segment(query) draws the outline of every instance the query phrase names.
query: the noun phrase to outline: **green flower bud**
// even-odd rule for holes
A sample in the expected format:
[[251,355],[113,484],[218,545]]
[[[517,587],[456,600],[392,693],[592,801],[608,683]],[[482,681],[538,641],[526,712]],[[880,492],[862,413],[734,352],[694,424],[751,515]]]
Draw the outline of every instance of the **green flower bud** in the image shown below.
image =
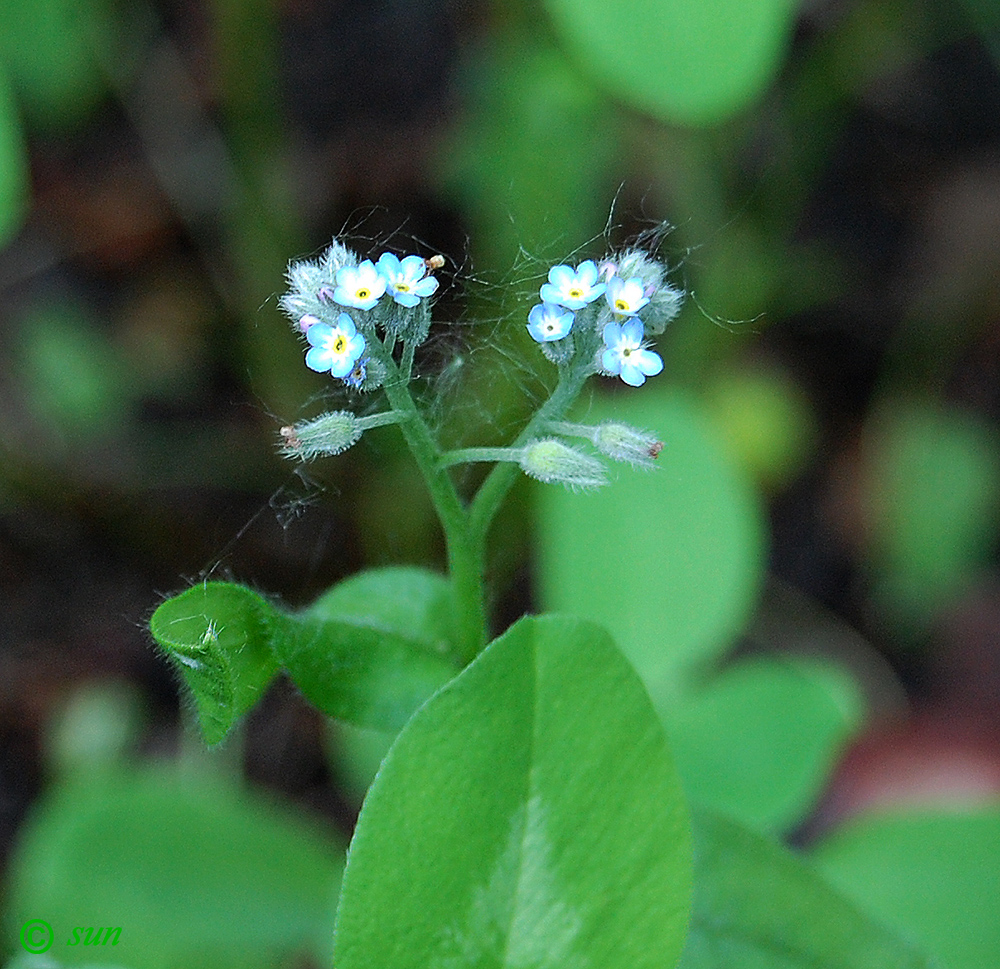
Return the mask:
[[324,414],[317,418],[281,428],[280,433],[283,440],[280,450],[284,456],[310,462],[318,457],[338,454],[352,446],[360,439],[363,429],[359,420],[355,415],[347,411],[335,411]]
[[636,467],[649,468],[653,467],[653,462],[663,448],[663,444],[653,434],[620,422],[607,421],[597,425],[589,425],[560,422],[551,423],[548,428],[556,433],[568,436],[583,438],[591,442],[599,452],[617,462],[626,462]]
[[520,468],[529,476],[546,483],[560,483],[575,490],[600,487],[607,482],[606,469],[601,461],[579,450],[554,439],[542,439],[524,446],[519,459]]
[[652,434],[623,423],[605,422],[593,428],[592,441],[597,450],[617,462],[626,462],[636,467],[651,468],[655,459],[663,448],[663,444]]

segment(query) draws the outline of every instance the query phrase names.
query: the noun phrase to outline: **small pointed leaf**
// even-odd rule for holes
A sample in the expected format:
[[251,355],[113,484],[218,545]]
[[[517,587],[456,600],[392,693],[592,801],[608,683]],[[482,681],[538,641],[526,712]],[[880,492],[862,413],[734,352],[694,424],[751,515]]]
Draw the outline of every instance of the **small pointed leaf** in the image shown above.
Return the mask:
[[277,611],[265,600],[246,587],[224,582],[204,582],[163,603],[154,613],[150,623],[151,633],[183,677],[194,699],[200,724],[207,744],[220,742],[236,720],[256,703],[277,671],[277,664],[270,647],[270,623]]
[[[455,674],[456,668],[441,653],[447,646],[446,618],[440,597],[449,591],[425,576],[375,575],[352,580],[346,591],[338,594],[336,588],[307,609],[297,613],[280,609],[246,587],[226,582],[205,582],[163,603],[154,613],[149,626],[155,639],[180,672],[193,696],[203,734],[209,744],[220,742],[238,718],[254,706],[281,666],[309,700],[325,713],[360,726],[397,731],[421,703]],[[376,598],[361,614],[358,593],[366,591]],[[395,631],[410,626],[413,636]]]

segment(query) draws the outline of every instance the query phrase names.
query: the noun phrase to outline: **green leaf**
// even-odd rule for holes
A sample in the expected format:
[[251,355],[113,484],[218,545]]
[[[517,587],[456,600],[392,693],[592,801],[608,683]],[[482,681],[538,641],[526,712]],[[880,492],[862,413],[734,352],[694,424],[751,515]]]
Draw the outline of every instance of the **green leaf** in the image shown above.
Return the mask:
[[370,569],[351,576],[334,586],[316,600],[305,613],[312,619],[348,621],[405,637],[423,646],[433,654],[448,655],[455,641],[451,585],[445,577],[422,568],[402,566]]
[[558,249],[558,253],[599,231],[607,216],[605,199],[613,192],[615,159],[615,119],[607,103],[559,50],[554,49],[538,30],[524,34],[517,32],[481,51],[470,65],[467,99],[474,113],[473,123],[467,124],[440,159],[441,181],[461,199],[463,210],[477,228],[474,234],[482,254],[480,260],[495,269],[508,269],[522,253]]
[[619,97],[669,123],[701,125],[718,123],[756,100],[774,77],[786,50],[796,6],[792,0],[544,0],[558,33],[583,67]]
[[701,810],[694,815],[695,892],[689,936],[678,969],[929,969],[937,965],[830,888],[814,871],[784,849],[726,819]]
[[868,506],[866,510],[872,537],[871,562],[880,596],[889,615],[915,633],[925,628],[937,611],[955,601],[992,559],[994,545],[1000,532],[1000,458],[995,429],[971,414],[929,403],[903,402],[884,408],[867,430]]
[[93,774],[55,788],[38,804],[22,830],[11,864],[7,935],[12,941],[24,919],[42,917],[52,926],[57,944],[52,950],[66,965],[98,961],[93,948],[65,946],[75,926],[122,927],[118,945],[104,956],[135,969],[263,969],[293,964],[308,955],[318,965],[329,965],[334,906],[343,862],[342,846],[297,815],[249,792],[196,776],[150,771],[139,774]]
[[215,744],[222,740],[237,719],[254,706],[276,673],[278,665],[271,649],[271,627],[278,613],[267,601],[246,587],[224,582],[204,582],[166,601],[157,608],[150,621],[151,633],[181,674],[194,699],[201,728],[207,744]]
[[106,91],[106,84],[94,54],[95,48],[114,33],[107,10],[101,0],[0,0],[0,57],[4,62],[31,118],[44,125],[64,125],[79,121],[91,111]]
[[[319,598],[307,611],[317,618],[350,620],[376,627],[388,632],[406,636],[436,655],[449,653],[455,642],[451,588],[447,579],[425,569],[404,566],[371,569],[345,579]],[[339,719],[328,724],[328,753],[340,786],[348,797],[361,801],[397,731],[365,729]]]
[[[444,655],[450,634],[445,602],[450,597],[446,581],[414,570],[383,570],[351,578],[299,613],[282,610],[244,586],[222,582],[205,582],[161,604],[150,621],[151,633],[181,673],[193,697],[206,743],[216,744],[259,699],[281,665],[309,700],[326,714],[379,730],[398,730],[420,704],[458,671]],[[363,605],[364,594],[372,596],[371,603]],[[412,631],[406,636],[395,630],[408,628]]]
[[842,747],[860,724],[864,712],[858,688],[844,672],[822,664],[756,657],[731,666],[673,711],[666,719],[671,743],[688,796],[694,801],[723,812],[758,830],[786,831],[802,820],[824,787]]
[[844,893],[936,954],[950,969],[993,969],[1000,964],[1000,919],[997,912],[1000,895],[1000,803],[964,812],[925,811],[871,816],[848,822],[815,847],[812,856],[820,870]]
[[304,614],[283,617],[274,639],[274,647],[283,667],[308,700],[326,714],[360,726],[397,731],[431,694],[454,676],[457,670],[446,658],[429,654],[418,641],[378,629],[346,622],[314,620]]
[[0,62],[0,247],[5,246],[19,230],[27,207],[28,185],[28,161],[20,122],[13,94],[7,76]]
[[524,619],[488,647],[461,675],[429,701],[400,733],[370,790],[353,839],[337,919],[335,962],[339,969],[530,966],[541,967],[592,965],[608,969],[671,966],[681,949],[688,911],[690,846],[684,804],[662,730],[640,682],[603,631],[587,622],[551,616]]
[[[19,322],[16,343],[17,367],[27,406],[49,436],[83,450],[94,437],[119,435],[129,418],[130,372],[112,341],[79,306],[68,300],[33,306]],[[73,374],[73,380],[65,379],[68,372]]]
[[583,616],[605,625],[641,675],[659,710],[664,711],[692,684],[701,668],[726,651],[745,625],[756,602],[763,572],[765,529],[759,498],[722,446],[716,430],[695,401],[678,390],[643,388],[643,392],[616,395],[613,401],[600,400],[585,414],[588,424],[612,417],[655,432],[666,443],[653,471],[643,472],[619,466],[618,479],[599,491],[580,495],[549,486],[537,486],[540,595],[546,609]]

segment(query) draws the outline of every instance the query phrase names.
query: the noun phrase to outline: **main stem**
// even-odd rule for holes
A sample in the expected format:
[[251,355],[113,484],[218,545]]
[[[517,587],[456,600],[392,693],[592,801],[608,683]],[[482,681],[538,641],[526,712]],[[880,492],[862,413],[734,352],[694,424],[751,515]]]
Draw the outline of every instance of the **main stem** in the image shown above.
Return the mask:
[[[404,372],[395,364],[391,352],[375,338],[370,338],[370,348],[386,369],[385,392],[393,409],[405,415],[400,428],[424,478],[444,531],[456,618],[457,658],[464,663],[470,662],[485,647],[487,640],[484,573],[486,541],[490,525],[519,472],[519,467],[508,460],[497,463],[482,484],[470,505],[465,507],[446,468],[441,452],[408,389],[410,354],[404,358]],[[550,422],[560,420],[575,400],[593,368],[579,364],[561,369],[558,382],[551,396],[535,414],[511,445],[513,450],[539,436]]]
[[439,465],[440,451],[410,393],[407,384],[389,353],[374,339],[370,339],[370,346],[386,368],[385,392],[393,409],[407,415],[400,423],[400,428],[424,478],[444,531],[455,612],[458,658],[464,663],[470,662],[485,646],[487,638],[484,577],[484,545],[476,540],[469,526],[469,516],[447,471]]

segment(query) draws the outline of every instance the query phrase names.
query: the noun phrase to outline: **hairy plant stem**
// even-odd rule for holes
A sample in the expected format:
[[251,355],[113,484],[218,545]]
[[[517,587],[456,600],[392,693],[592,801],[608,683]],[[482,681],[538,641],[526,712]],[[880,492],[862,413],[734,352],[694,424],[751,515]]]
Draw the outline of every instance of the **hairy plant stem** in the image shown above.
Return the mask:
[[456,659],[467,665],[485,646],[488,638],[484,579],[486,542],[490,525],[520,471],[517,464],[502,458],[538,435],[551,422],[561,419],[577,397],[592,368],[582,364],[561,369],[559,381],[551,396],[535,414],[508,449],[467,449],[497,452],[484,459],[498,460],[469,505],[464,505],[447,468],[459,452],[441,453],[408,388],[412,351],[404,354],[403,364],[398,368],[387,346],[370,336],[369,349],[386,368],[384,389],[393,411],[404,415],[399,426],[424,478],[444,532],[455,611],[457,642]]
[[483,570],[484,554],[482,543],[475,541],[469,528],[469,517],[449,474],[439,463],[440,451],[409,391],[408,382],[399,371],[390,353],[375,338],[369,338],[369,348],[386,368],[385,392],[393,409],[407,415],[400,428],[423,476],[443,529],[455,610],[455,626],[458,639],[456,659],[464,664],[470,662],[486,644],[487,632]]

